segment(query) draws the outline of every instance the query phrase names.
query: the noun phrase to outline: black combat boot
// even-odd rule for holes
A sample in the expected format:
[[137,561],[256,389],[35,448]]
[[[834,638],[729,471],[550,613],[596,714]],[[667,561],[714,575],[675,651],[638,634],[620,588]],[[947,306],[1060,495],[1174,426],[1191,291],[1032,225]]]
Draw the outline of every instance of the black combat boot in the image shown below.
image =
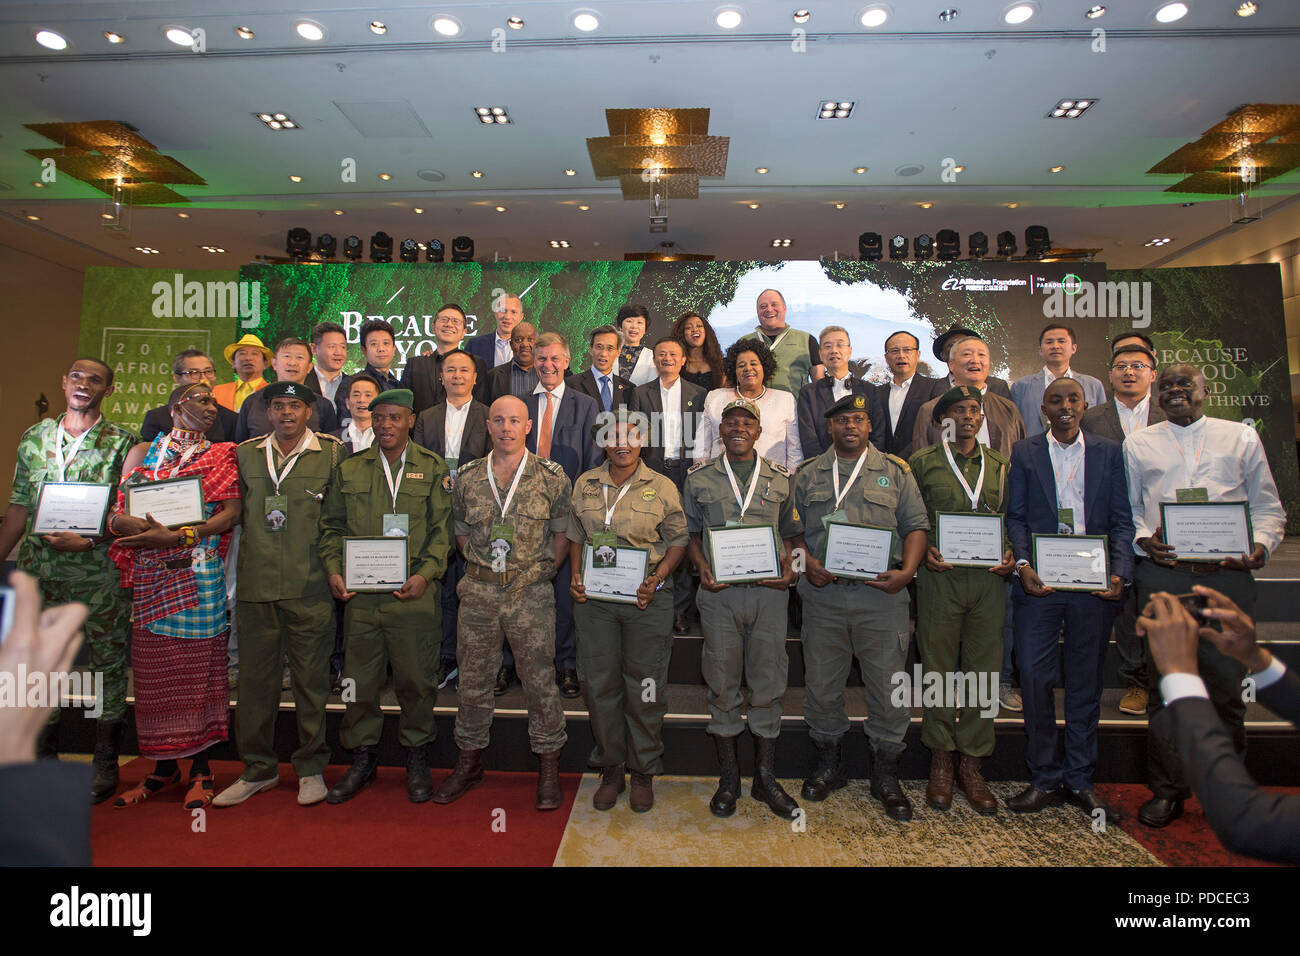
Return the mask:
[[799,808],[797,804],[781,787],[774,774],[776,739],[761,738],[754,734],[755,748],[755,772],[751,792],[751,796],[767,805],[772,812],[783,819],[794,819]]
[[898,764],[902,751],[883,751],[873,745],[873,764],[870,777],[870,792],[873,797],[882,801],[887,815],[897,821],[910,821],[913,816],[913,808],[908,798],[902,790],[898,776]]
[[119,767],[118,760],[125,728],[125,721],[114,721],[98,720],[96,726],[96,742],[94,750],[93,763],[94,774],[91,789],[92,804],[105,801],[115,793],[119,780]]
[[326,801],[331,804],[340,804],[353,798],[366,786],[374,780],[377,774],[378,759],[376,749],[365,744],[354,749],[354,762],[345,775],[326,795]]
[[737,750],[737,737],[726,737],[714,735],[714,739],[716,751],[720,767],[720,779],[718,787],[709,805],[711,812],[718,817],[729,817],[734,814],[741,787]]
[[812,774],[802,784],[801,794],[804,799],[819,802],[825,800],[831,792],[845,787],[847,782],[842,766],[842,753],[841,738],[828,743],[814,742],[817,752],[817,762]]
[[406,764],[408,796],[411,803],[420,803],[429,801],[433,792],[433,784],[426,746],[408,747]]

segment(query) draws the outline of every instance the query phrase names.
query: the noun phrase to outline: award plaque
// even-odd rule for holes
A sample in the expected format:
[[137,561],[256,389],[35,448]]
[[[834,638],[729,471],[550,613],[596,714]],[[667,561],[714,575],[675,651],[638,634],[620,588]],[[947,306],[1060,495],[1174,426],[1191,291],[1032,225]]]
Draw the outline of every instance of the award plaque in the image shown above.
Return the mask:
[[764,524],[714,528],[709,529],[709,559],[715,581],[719,583],[745,583],[782,577],[781,551],[774,526]]
[[1111,586],[1108,541],[1106,536],[1078,535],[1050,535],[1034,534],[1032,538],[1033,548],[1033,567],[1044,586],[1060,591],[1109,591]]
[[196,476],[169,479],[126,486],[126,512],[130,517],[145,518],[149,513],[160,523],[169,528],[202,524],[205,520],[204,503],[201,478]]
[[1164,503],[1160,504],[1162,537],[1175,553],[1177,560],[1184,561],[1216,562],[1251,554],[1254,548],[1253,536],[1248,503],[1244,501],[1230,502],[1204,502]]
[[57,482],[46,482],[41,487],[32,528],[33,533],[70,532],[89,537],[102,535],[112,487],[108,484]]
[[825,570],[835,576],[863,580],[873,580],[881,573],[890,569],[896,532],[889,529],[832,521],[827,524],[826,554],[823,563]]
[[637,590],[646,579],[648,562],[648,550],[629,547],[617,547],[615,566],[610,566],[598,560],[598,550],[588,543],[584,548],[584,561],[582,580],[588,598],[615,602],[636,604]]
[[408,578],[408,539],[404,537],[346,537],[344,541],[344,589],[351,592],[379,592],[400,590]]
[[1003,516],[999,514],[955,513],[942,513],[937,513],[936,545],[945,563],[957,566],[980,567],[994,567],[1001,564],[1004,553]]

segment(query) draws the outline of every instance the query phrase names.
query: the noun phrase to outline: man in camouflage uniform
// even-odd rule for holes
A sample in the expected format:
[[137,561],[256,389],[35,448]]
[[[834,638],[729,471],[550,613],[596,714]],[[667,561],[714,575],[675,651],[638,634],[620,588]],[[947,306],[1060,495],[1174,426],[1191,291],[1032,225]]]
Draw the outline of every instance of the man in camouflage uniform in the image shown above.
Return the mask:
[[[741,399],[726,404],[718,426],[724,455],[696,464],[687,473],[682,500],[690,535],[689,554],[700,573],[701,587],[697,599],[704,638],[703,669],[711,718],[707,730],[713,736],[722,773],[709,809],[718,817],[732,816],[741,787],[736,742],[744,726],[740,707],[748,696],[748,723],[755,742],[756,766],[751,794],[782,818],[793,819],[799,807],[775,779],[775,748],[780,729],[782,700],[787,684],[788,655],[785,649],[789,585],[796,579],[791,560],[794,536],[800,531],[794,506],[792,477],[785,467],[755,454],[754,446],[761,433],[760,412],[754,403]],[[716,582],[707,553],[706,529],[739,525],[773,526],[786,545],[781,564],[782,575],[764,581],[728,584]]]
[[[832,447],[800,466],[795,482],[795,508],[804,531],[794,541],[806,556],[806,573],[797,586],[804,605],[802,641],[805,670],[805,719],[818,754],[817,766],[802,788],[802,797],[818,802],[847,783],[841,763],[841,740],[851,726],[844,707],[844,690],[854,656],[859,662],[866,691],[868,715],[863,725],[872,750],[871,791],[892,818],[903,821],[912,819],[912,807],[898,781],[898,766],[910,720],[909,706],[893,701],[894,676],[905,671],[909,635],[907,586],[925,557],[928,522],[925,504],[904,460],[881,452],[867,442],[871,432],[867,395],[849,393],[825,411]],[[825,566],[828,525],[832,521],[895,531],[888,568],[871,579],[829,572]]]
[[501,663],[503,637],[510,642],[528,706],[530,746],[541,762],[535,807],[540,810],[556,809],[562,804],[557,759],[567,739],[563,706],[554,677],[555,629],[555,599],[552,583],[557,566],[567,558],[571,483],[559,465],[528,452],[525,442],[532,425],[525,403],[514,396],[503,396],[492,402],[488,423],[493,449],[486,457],[461,466],[452,493],[456,540],[466,559],[466,572],[457,589],[460,602],[457,649],[459,680],[455,737],[459,752],[456,767],[433,794],[435,803],[449,804],[483,782],[482,753],[490,741],[496,675]]
[[[101,418],[101,400],[113,392],[113,369],[96,358],[79,358],[61,379],[68,410],[56,419],[46,419],[28,429],[20,439],[11,500],[0,529],[0,560],[5,559],[21,539],[16,566],[39,580],[44,607],[79,601],[90,609],[84,628],[91,673],[102,676],[103,690],[96,732],[91,800],[101,803],[114,793],[118,780],[118,755],[124,730],[128,659],[126,651],[130,611],[130,593],[122,589],[120,573],[107,556],[108,532],[91,538],[68,531],[40,534],[32,532],[43,485],[54,482],[109,484],[115,491],[127,453],[136,442],[135,434]],[[38,743],[38,755],[52,757],[57,753],[58,710]]]

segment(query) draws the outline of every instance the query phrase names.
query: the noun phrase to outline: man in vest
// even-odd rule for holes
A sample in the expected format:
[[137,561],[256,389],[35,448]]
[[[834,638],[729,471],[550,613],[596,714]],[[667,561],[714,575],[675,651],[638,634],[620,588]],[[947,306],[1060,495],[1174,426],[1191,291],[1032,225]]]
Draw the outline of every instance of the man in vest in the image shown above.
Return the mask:
[[766,289],[759,295],[756,306],[759,325],[753,332],[741,338],[758,338],[768,345],[778,363],[778,370],[771,383],[772,387],[787,391],[796,396],[808,381],[821,379],[825,373],[817,340],[807,332],[786,326],[786,305],[783,295],[776,289]]

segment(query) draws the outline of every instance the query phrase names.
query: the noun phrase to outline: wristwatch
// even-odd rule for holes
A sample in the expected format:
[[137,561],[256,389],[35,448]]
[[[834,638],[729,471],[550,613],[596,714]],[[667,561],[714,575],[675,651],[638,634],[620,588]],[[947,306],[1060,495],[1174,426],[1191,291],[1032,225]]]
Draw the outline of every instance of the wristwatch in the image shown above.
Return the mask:
[[657,592],[663,588],[666,583],[666,579],[660,578],[656,575],[655,576],[659,583],[656,585],[655,590]]
[[1018,579],[1019,579],[1021,570],[1025,567],[1029,566],[1030,562],[1026,558],[1016,561],[1013,572]]

